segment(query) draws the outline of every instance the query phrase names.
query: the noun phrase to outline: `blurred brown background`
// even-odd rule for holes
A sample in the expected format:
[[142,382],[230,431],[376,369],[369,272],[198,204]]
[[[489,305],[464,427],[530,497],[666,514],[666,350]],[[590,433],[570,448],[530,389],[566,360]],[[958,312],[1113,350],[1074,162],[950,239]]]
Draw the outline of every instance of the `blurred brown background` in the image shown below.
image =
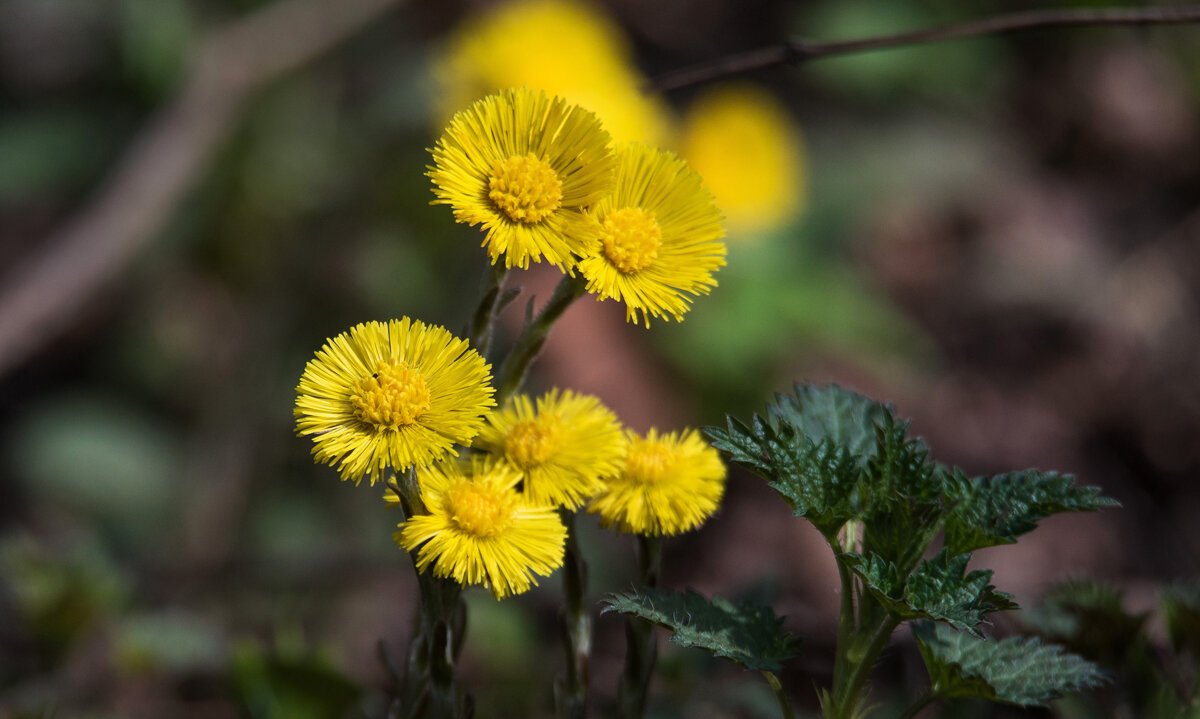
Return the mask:
[[[979,553],[1000,587],[1028,605],[1061,576],[1109,578],[1146,606],[1161,582],[1200,573],[1197,471],[1200,466],[1200,44],[1196,27],[1053,30],[960,41],[753,72],[732,90],[706,85],[636,100],[635,86],[662,72],[796,36],[822,41],[897,31],[1043,5],[935,0],[615,2],[578,11],[599,39],[578,39],[527,17],[499,35],[543,37],[505,55],[482,38],[498,4],[369,0],[0,0],[0,679],[0,716],[381,716],[385,674],[374,653],[380,636],[402,657],[414,590],[410,564],[389,539],[397,519],[379,506],[380,490],[340,483],[292,432],[293,387],[308,357],[329,337],[360,321],[406,315],[460,329],[485,267],[478,234],[435,206],[423,170],[445,114],[500,80],[452,58],[472,41],[515,81],[612,100],[613,122],[685,154],[729,201],[729,264],[683,323],[625,324],[621,306],[582,299],[552,337],[530,387],[566,386],[600,395],[632,428],[700,426],[751,413],[796,381],[837,382],[895,404],[941,460],[979,474],[1034,466],[1074,473],[1122,502],[1124,509],[1048,521],[1016,547]],[[837,580],[815,534],[757,479],[733,472],[725,509],[702,531],[667,544],[666,585],[771,599],[808,643],[792,681],[798,695],[825,678]],[[550,715],[549,677],[562,667],[554,636],[557,577],[527,597],[502,604],[476,595],[465,670],[479,690],[481,716]],[[772,716],[771,699],[743,675],[686,653],[664,648],[657,716]],[[584,540],[592,555],[594,596],[629,585],[631,546],[587,523]],[[622,648],[616,619],[600,619],[595,691],[610,697]],[[515,281],[544,298],[556,276],[536,269]],[[587,62],[607,42],[623,69]],[[737,150],[730,159],[713,149],[713,136]],[[903,682],[908,665],[896,659],[888,674]]]

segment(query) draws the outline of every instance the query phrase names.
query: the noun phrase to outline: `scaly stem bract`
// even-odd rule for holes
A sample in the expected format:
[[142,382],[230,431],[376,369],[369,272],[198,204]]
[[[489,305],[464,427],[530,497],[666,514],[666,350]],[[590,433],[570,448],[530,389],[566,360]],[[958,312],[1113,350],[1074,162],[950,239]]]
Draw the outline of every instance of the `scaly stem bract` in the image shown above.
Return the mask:
[[500,307],[500,299],[508,269],[503,264],[491,263],[486,271],[480,301],[475,311],[467,334],[473,347],[483,356],[487,356],[493,335],[495,320]]
[[784,691],[781,683],[777,676],[772,672],[764,670],[761,672],[768,682],[775,694],[779,703],[782,715],[784,719],[793,719],[793,713],[789,702]]
[[[417,552],[409,552],[416,571],[420,596],[418,613],[410,645],[408,666],[401,701],[407,710],[406,717],[427,717],[431,719],[450,719],[464,716],[464,710],[470,700],[454,685],[453,668],[465,636],[466,612],[461,596],[461,587],[455,581],[435,577],[417,568]],[[389,484],[398,497],[406,519],[426,511],[421,499],[415,470],[410,469]]]
[[563,570],[564,600],[563,627],[567,664],[566,680],[556,683],[556,700],[558,713],[561,719],[582,719],[586,716],[589,686],[589,662],[592,636],[591,619],[584,601],[587,584],[587,566],[579,549],[575,526],[575,513],[563,508],[560,512],[567,530]]
[[[656,658],[656,638],[653,624],[644,619],[631,617],[626,620],[627,651],[624,669],[618,693],[618,716],[622,719],[641,719],[644,715],[646,697]],[[641,584],[652,589],[657,586],[661,562],[662,538],[637,535],[637,550]]]
[[527,323],[496,375],[496,390],[495,401],[501,407],[507,399],[520,388],[529,366],[539,353],[553,325],[573,302],[586,292],[586,280],[581,276],[566,276],[561,280],[548,302],[535,319]]

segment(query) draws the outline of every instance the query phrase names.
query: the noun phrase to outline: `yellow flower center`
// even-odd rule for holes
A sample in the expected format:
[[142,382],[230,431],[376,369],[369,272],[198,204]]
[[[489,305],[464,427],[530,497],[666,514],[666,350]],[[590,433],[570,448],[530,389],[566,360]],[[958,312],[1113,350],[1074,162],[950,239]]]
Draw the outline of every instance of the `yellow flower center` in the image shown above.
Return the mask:
[[350,400],[355,409],[356,416],[362,421],[380,427],[396,428],[415,423],[430,407],[430,393],[421,374],[408,366],[406,362],[393,359],[389,361],[380,361],[375,372],[371,377],[356,381]]
[[512,462],[521,467],[527,469],[544,463],[558,446],[559,424],[553,417],[544,417],[537,420],[530,420],[518,423],[506,435],[504,445],[505,453]]
[[549,162],[530,153],[526,155],[515,155],[495,163],[489,182],[489,197],[496,207],[508,215],[512,220],[532,224],[541,221],[560,207],[562,198],[562,184]]
[[449,514],[452,521],[462,532],[479,537],[490,537],[500,534],[510,526],[517,506],[517,494],[467,481],[452,488],[447,497]]
[[617,210],[608,214],[603,223],[604,230],[603,245],[605,255],[621,273],[630,274],[646,268],[657,258],[663,235],[654,214],[636,207],[630,207]]
[[652,442],[636,444],[630,447],[626,462],[626,473],[628,477],[638,482],[648,484],[659,482],[670,477],[673,472],[675,464],[673,452],[668,447],[660,443]]

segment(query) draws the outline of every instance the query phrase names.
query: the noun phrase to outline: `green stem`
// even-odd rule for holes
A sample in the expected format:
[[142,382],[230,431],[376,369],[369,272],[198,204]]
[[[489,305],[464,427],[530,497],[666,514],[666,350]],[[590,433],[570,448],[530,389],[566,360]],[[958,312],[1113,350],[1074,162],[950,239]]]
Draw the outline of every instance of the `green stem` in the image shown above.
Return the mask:
[[[880,654],[887,645],[892,633],[901,621],[900,617],[888,611],[870,636],[869,642],[862,653],[847,657],[850,672],[842,691],[834,693],[835,716],[847,719],[853,716],[855,707],[861,704],[860,697],[869,674]],[[851,651],[859,645],[864,636],[860,631],[851,644]]]
[[764,670],[761,672],[768,682],[774,692],[779,703],[782,715],[784,719],[793,719],[793,713],[789,701],[777,676],[772,672]]
[[835,555],[841,586],[841,602],[835,653],[835,664],[833,676],[833,688],[834,696],[839,696],[847,679],[849,647],[855,632],[855,610],[854,601],[855,587],[852,573],[844,560],[844,554],[837,539],[830,539],[830,545]]
[[468,334],[472,345],[481,355],[486,357],[491,345],[496,317],[500,308],[499,303],[507,273],[507,269],[503,264],[493,263],[486,270],[481,298],[472,319]]
[[909,706],[897,719],[912,719],[923,709],[937,698],[937,696],[932,689],[929,689]]
[[497,390],[495,399],[498,406],[502,406],[507,399],[520,388],[529,366],[541,350],[552,327],[570,305],[586,292],[586,280],[581,276],[566,276],[557,286],[548,302],[535,319],[527,323],[510,352],[501,365],[496,377]]
[[591,619],[584,602],[587,584],[587,566],[578,547],[575,525],[575,513],[563,508],[560,512],[567,530],[563,571],[564,599],[563,630],[567,658],[567,670],[565,681],[556,684],[556,701],[560,719],[582,719],[586,717],[589,687],[589,663],[592,635]]
[[[647,692],[656,659],[656,640],[653,624],[641,618],[629,617],[626,621],[627,652],[623,674],[618,693],[618,718],[623,719],[641,719],[644,715]],[[637,535],[637,555],[642,586],[653,588],[657,586],[661,564],[662,538]]]

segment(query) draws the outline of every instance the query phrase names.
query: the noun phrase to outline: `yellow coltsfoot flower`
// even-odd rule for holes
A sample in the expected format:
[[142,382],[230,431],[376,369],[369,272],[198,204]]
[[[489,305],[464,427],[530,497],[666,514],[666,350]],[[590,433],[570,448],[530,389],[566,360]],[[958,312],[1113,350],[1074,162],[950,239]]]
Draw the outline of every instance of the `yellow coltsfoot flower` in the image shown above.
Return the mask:
[[466,342],[442,328],[407,319],[362,323],[328,341],[307,365],[299,383],[294,411],[299,435],[313,437],[315,461],[337,466],[343,480],[359,481],[367,475],[372,485],[390,467],[400,472],[414,466],[421,467],[455,453],[455,444],[469,444],[482,426],[485,412],[494,405],[489,364]]
[[432,564],[434,576],[451,578],[463,585],[481,585],[490,589],[496,599],[525,592],[537,583],[534,575],[547,576],[563,564],[566,530],[554,506],[530,506],[515,486],[521,479],[520,474],[506,465],[477,458],[473,462],[449,461],[426,468],[419,473],[422,501],[429,513],[408,518],[394,535],[397,544],[407,551],[417,551],[417,569],[423,572]]
[[520,473],[523,483],[523,492],[532,505],[558,505],[576,509],[601,488],[601,477],[613,475],[619,470],[624,436],[616,416],[594,396],[552,390],[534,402],[526,395],[517,395],[503,408],[491,412],[474,445],[487,451],[503,463]]
[[577,267],[587,281],[587,290],[602,300],[612,298],[625,302],[627,321],[639,321],[639,312],[647,327],[650,315],[681,321],[691,302],[689,295],[707,294],[717,283],[712,274],[725,263],[724,227],[721,215],[700,177],[675,155],[640,144],[629,144],[619,151],[614,192],[589,211],[602,225],[604,235]]
[[717,451],[707,444],[696,430],[660,434],[652,428],[644,438],[631,431],[627,432],[627,445],[622,468],[616,475],[607,479],[604,487],[589,503],[587,512],[600,515],[601,524],[607,528],[614,526],[622,532],[653,536],[677,534],[700,526],[715,512],[723,496],[726,471]]
[[608,135],[594,114],[536,89],[510,89],[481,99],[456,115],[432,151],[434,163],[428,173],[435,186],[436,204],[450,204],[457,222],[481,226],[485,233],[484,244],[494,264],[503,254],[506,267],[528,268],[530,262],[546,261],[565,270],[603,235],[598,219],[582,213],[611,191],[614,162]]

